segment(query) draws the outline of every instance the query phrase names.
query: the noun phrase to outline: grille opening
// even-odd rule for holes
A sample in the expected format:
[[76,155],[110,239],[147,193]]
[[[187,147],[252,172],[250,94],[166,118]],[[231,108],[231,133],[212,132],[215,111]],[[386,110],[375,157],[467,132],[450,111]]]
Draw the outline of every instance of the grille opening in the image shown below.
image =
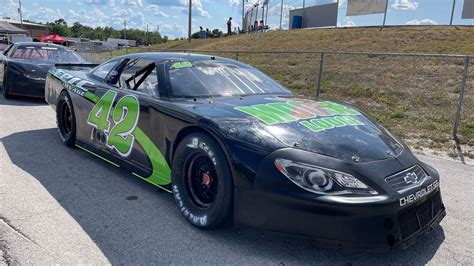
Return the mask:
[[392,248],[393,248],[396,242],[396,239],[394,235],[391,234],[387,236],[387,240],[386,240],[389,247]]
[[433,195],[420,204],[409,208],[398,215],[398,222],[400,227],[402,239],[408,238],[413,234],[422,229],[427,227],[430,223],[442,209],[442,205],[440,193],[439,191]]
[[393,224],[394,226],[393,220],[390,218],[388,217],[384,219],[384,227],[386,230],[390,230],[393,229]]

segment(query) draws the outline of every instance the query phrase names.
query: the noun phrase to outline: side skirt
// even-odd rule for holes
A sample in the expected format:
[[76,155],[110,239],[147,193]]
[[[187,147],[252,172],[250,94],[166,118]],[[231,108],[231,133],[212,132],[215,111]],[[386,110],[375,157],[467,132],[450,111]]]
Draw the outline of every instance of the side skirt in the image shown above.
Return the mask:
[[76,147],[103,160],[116,167],[125,169],[128,173],[141,179],[169,193],[172,193],[170,185],[164,186],[158,185],[151,182],[143,176],[149,176],[151,172],[140,168],[128,162],[122,160],[111,154],[98,149],[87,143],[81,140],[77,139],[76,142]]

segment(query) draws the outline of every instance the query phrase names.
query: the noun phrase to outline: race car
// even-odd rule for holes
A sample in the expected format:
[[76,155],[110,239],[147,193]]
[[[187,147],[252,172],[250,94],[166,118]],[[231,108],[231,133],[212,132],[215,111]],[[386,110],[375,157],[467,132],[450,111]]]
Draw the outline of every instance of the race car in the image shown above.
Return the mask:
[[60,62],[64,64],[69,63],[76,64],[85,63],[85,60],[72,50],[63,46],[47,43],[25,42],[19,42],[11,45],[4,50],[3,55],[0,59],[0,81],[2,81],[4,98],[12,96],[24,96],[40,98],[44,97],[45,80],[49,69]]
[[321,243],[334,245],[349,249],[387,249],[409,246],[421,235],[436,226],[446,214],[440,192],[439,174],[432,167],[418,160],[402,142],[359,110],[345,103],[324,100],[320,101],[295,95],[281,85],[253,67],[233,60],[205,55],[170,53],[145,53],[128,55],[112,59],[92,69],[82,70],[58,67],[50,71],[46,81],[45,98],[55,111],[59,135],[65,145],[83,150],[172,194],[183,217],[194,226],[204,229],[215,228],[233,221],[234,227],[306,236],[317,239]]

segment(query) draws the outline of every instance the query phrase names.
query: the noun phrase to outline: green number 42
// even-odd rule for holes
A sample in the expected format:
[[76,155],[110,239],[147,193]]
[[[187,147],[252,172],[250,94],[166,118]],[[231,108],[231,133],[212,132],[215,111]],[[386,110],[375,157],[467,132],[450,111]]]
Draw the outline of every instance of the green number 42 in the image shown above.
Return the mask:
[[[121,156],[126,157],[131,153],[135,139],[134,132],[138,122],[139,114],[139,105],[138,100],[135,96],[127,95],[119,99],[112,113],[112,106],[117,95],[117,93],[113,91],[107,91],[97,103],[88,115],[87,123],[93,126],[98,130],[104,132],[106,139],[106,147],[117,151]],[[111,117],[113,121],[113,126],[111,129],[111,123],[108,118]]]

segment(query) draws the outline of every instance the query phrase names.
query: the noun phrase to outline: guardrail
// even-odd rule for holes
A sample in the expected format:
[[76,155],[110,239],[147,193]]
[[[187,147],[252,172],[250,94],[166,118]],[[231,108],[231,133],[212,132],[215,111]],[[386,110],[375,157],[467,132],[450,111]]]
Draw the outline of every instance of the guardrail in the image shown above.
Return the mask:
[[[245,56],[265,55],[269,55],[273,57],[277,55],[290,56],[314,56],[317,60],[311,67],[318,65],[316,73],[317,78],[314,85],[317,100],[321,97],[321,93],[324,85],[322,81],[324,76],[327,56],[340,56],[359,57],[364,56],[370,58],[384,57],[397,58],[422,58],[431,60],[438,59],[446,59],[459,60],[460,62],[451,65],[462,64],[462,76],[460,77],[459,94],[457,97],[455,107],[455,116],[452,131],[452,137],[455,143],[457,154],[462,163],[466,163],[458,134],[461,123],[461,115],[465,97],[466,85],[468,81],[469,71],[469,66],[472,61],[473,55],[445,54],[419,53],[395,53],[373,52],[358,52],[336,51],[261,51],[229,50],[207,50],[185,49],[152,50],[151,48],[136,48],[133,52],[174,52],[193,53],[216,54],[224,55],[239,61]],[[116,55],[116,52],[109,52],[105,53],[105,57]],[[279,67],[287,67],[283,65]],[[451,67],[449,65],[445,67]]]

